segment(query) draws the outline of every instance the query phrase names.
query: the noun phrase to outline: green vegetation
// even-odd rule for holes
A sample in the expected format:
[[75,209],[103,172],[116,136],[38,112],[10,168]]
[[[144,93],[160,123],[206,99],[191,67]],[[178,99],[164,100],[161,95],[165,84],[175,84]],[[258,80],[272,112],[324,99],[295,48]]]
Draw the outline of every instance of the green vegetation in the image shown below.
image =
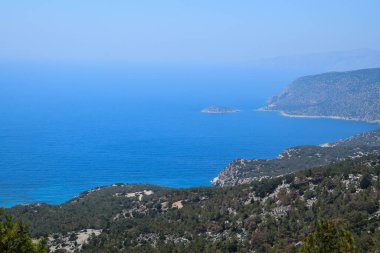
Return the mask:
[[343,229],[339,229],[336,223],[331,221],[323,220],[316,226],[315,231],[306,237],[300,250],[300,253],[328,253],[326,252],[335,253],[353,253],[357,252],[355,242],[352,233],[348,231]]
[[[0,221],[0,252],[5,253],[43,253],[47,252],[46,241],[42,240],[36,243],[33,242],[31,238],[28,234],[28,230],[26,225],[20,221],[15,222],[11,216],[6,216],[4,221]],[[0,216],[4,215],[4,210],[0,208]]]
[[251,182],[257,180],[262,177],[271,176],[275,176],[325,165],[341,161],[348,157],[358,157],[370,154],[380,154],[380,147],[364,146],[353,147],[339,146],[330,147],[310,146],[302,146],[300,147],[290,148],[286,150],[276,159],[241,159],[232,161],[213,181],[214,185],[221,186],[232,186]]
[[332,231],[341,235],[337,240],[344,242],[351,241],[349,234],[343,231],[351,231],[353,239],[356,243],[358,252],[379,252],[380,244],[380,179],[380,156],[369,156],[322,167],[307,170],[232,187],[207,187],[184,189],[173,189],[147,185],[114,185],[89,191],[66,203],[58,206],[42,204],[15,207],[6,211],[30,224],[32,235],[36,237],[55,233],[55,242],[63,241],[64,237],[75,239],[73,232],[85,229],[102,229],[101,234],[91,236],[90,240],[81,248],[83,252],[241,252],[298,252],[304,244],[317,242],[326,225],[313,226],[319,221],[328,219],[338,226],[326,226]]
[[284,112],[291,115],[338,117],[373,122],[380,122],[380,68],[367,69],[343,72],[332,72],[316,75],[302,77],[296,80],[281,94],[272,98],[270,104],[263,110],[275,110]]
[[213,181],[213,184],[219,186],[231,186],[251,182],[265,176],[274,176],[307,169],[334,163],[339,162],[349,157],[359,157],[372,154],[380,154],[380,129],[360,134],[346,139],[342,139],[337,141],[319,146],[300,146],[287,149],[274,159],[241,159],[232,161]]

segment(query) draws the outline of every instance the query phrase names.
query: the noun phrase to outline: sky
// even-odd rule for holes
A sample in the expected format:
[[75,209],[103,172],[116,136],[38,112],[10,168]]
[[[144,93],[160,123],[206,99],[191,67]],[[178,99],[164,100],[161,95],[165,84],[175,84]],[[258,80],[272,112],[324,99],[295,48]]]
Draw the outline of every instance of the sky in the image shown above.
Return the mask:
[[2,0],[0,4],[0,60],[41,60],[74,62],[83,61],[95,62],[120,61],[136,63],[243,63],[257,59],[281,56],[350,50],[362,48],[380,50],[380,1],[376,0],[325,0],[313,1],[289,0],[285,1],[275,0],[258,1],[252,0],[139,0],[132,1],[126,0],[14,0],[10,1]]

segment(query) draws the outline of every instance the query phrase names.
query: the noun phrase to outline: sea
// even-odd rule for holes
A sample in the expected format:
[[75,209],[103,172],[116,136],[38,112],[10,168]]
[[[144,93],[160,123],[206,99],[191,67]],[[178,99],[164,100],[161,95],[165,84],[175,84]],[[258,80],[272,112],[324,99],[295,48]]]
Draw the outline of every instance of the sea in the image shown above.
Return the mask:
[[[245,158],[274,158],[287,147],[325,143],[377,128],[376,124],[328,119],[294,118],[284,117],[275,112],[255,111],[266,104],[268,98],[278,93],[295,78],[309,72],[301,70],[287,70],[263,69],[246,66],[176,65],[151,65],[120,63],[86,63],[8,62],[0,64],[0,206],[7,207],[35,202],[62,203],[91,188],[118,183],[145,183],[173,187],[211,186],[210,182],[232,159]],[[242,112],[218,115],[201,113],[201,109],[213,105],[238,108]]]

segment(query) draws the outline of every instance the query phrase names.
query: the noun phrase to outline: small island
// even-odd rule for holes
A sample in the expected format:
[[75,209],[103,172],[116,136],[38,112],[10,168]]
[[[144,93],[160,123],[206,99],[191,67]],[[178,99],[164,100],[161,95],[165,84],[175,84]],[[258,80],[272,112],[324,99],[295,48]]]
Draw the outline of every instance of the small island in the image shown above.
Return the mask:
[[240,112],[240,110],[235,108],[231,108],[219,106],[211,106],[201,110],[202,113],[214,114],[218,114],[233,113]]

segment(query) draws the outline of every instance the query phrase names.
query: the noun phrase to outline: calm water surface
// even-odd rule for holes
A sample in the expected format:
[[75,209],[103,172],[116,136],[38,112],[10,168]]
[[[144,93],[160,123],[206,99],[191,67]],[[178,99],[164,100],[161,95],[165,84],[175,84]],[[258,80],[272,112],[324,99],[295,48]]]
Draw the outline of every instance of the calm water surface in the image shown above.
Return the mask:
[[[40,202],[61,203],[90,188],[119,182],[128,183],[149,183],[175,187],[186,187],[206,185],[234,158],[268,158],[277,156],[286,147],[307,144],[319,144],[376,128],[378,125],[338,120],[286,118],[274,113],[257,112],[253,110],[264,104],[267,98],[278,92],[299,74],[242,68],[214,68],[134,66],[123,65],[91,66],[28,64],[2,64],[0,71],[0,206],[10,206],[21,203]],[[240,113],[221,115],[200,114],[201,109],[213,104],[236,107],[242,109]]]

